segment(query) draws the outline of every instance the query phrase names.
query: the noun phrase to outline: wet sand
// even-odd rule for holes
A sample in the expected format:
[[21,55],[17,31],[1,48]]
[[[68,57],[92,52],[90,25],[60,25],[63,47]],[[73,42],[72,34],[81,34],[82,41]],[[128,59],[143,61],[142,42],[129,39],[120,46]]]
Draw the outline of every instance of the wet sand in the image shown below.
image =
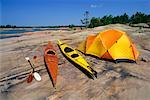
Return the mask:
[[[45,31],[33,32],[24,33],[22,36],[18,37],[9,38],[0,40],[0,91],[1,89],[0,96],[1,100],[90,100],[119,100],[149,100],[150,96],[150,65],[149,67],[150,61],[150,29],[146,28],[140,29],[135,27],[131,27],[126,25],[117,24],[113,25],[103,26],[85,30],[49,30]],[[86,58],[88,62],[94,70],[95,69],[98,73],[98,78],[94,80],[90,79],[65,59],[60,52],[56,44],[56,40],[59,39],[73,47],[76,48],[79,43],[86,38],[88,34],[96,34],[101,31],[105,30],[107,29],[119,29],[128,33],[128,34],[132,39],[140,52],[140,56],[136,64],[130,63],[118,63],[116,64],[112,62],[101,60],[91,57],[82,55]],[[59,58],[59,76],[58,74],[56,89],[53,88],[50,80],[45,68],[43,58],[43,49],[49,40],[53,42],[56,47]],[[38,82],[34,80],[32,83],[27,83],[26,79],[28,75],[32,70],[28,63],[23,57],[30,56],[32,62],[35,66],[35,70],[39,72],[42,77],[42,81]],[[35,60],[32,57],[37,56]]]

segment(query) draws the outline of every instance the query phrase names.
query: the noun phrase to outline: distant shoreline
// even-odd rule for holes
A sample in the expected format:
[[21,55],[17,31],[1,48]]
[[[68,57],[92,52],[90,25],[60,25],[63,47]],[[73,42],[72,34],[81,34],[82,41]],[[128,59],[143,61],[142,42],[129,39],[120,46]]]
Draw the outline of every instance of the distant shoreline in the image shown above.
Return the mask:
[[35,29],[48,30],[68,30],[69,28],[70,27],[58,28],[28,28],[24,27],[26,28],[0,28],[0,30],[30,30]]
[[69,28],[0,28],[1,29],[0,32],[0,39],[10,38],[15,37],[19,37],[23,35],[24,33],[31,32],[46,31],[46,30],[53,31],[61,30],[68,31],[71,29]]
[[32,28],[0,28],[0,30],[21,30],[25,29],[30,30],[31,29],[32,31]]

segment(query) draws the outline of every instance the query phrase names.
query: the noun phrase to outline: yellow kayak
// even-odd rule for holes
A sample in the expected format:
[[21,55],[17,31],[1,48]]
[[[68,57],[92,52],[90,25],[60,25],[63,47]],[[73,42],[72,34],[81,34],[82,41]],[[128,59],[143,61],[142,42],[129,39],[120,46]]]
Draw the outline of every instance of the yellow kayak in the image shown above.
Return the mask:
[[87,62],[81,55],[77,53],[77,51],[70,47],[66,44],[65,44],[58,40],[58,46],[61,52],[67,60],[71,62],[73,64],[85,74],[90,78],[94,79],[94,76],[97,77],[97,72],[92,69]]

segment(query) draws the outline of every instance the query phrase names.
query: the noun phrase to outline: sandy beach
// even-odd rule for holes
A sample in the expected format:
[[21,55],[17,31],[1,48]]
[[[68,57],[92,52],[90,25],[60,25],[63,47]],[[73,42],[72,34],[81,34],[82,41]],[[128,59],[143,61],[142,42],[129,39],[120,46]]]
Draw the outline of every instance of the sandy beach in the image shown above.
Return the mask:
[[[126,25],[120,24],[109,24],[111,25],[102,26],[89,29],[79,30],[49,30],[34,32],[28,32],[18,37],[7,38],[5,39],[0,39],[0,99],[3,100],[149,100],[150,96],[150,41],[150,28],[144,28],[140,29],[137,27],[131,27]],[[79,70],[66,60],[60,52],[58,46],[57,48],[56,40],[59,39],[66,43],[74,48],[76,48],[78,44],[88,36],[88,34],[96,34],[107,29],[118,29],[127,32],[127,33],[135,44],[140,52],[140,55],[136,63],[124,63],[124,62],[116,64],[112,62],[101,60],[88,56],[81,54],[86,59],[93,69],[95,69],[98,73],[98,77],[94,80],[90,79],[86,76]],[[45,46],[49,40],[53,42],[57,49],[59,60],[59,76],[58,74],[56,89],[54,89],[52,85],[44,65],[43,56],[43,50]],[[42,76],[42,81],[38,82],[34,80],[32,83],[27,83],[26,80],[27,77],[32,70],[29,64],[23,57],[30,56],[32,62],[35,66],[35,70]],[[33,56],[37,56],[36,60],[33,60]]]

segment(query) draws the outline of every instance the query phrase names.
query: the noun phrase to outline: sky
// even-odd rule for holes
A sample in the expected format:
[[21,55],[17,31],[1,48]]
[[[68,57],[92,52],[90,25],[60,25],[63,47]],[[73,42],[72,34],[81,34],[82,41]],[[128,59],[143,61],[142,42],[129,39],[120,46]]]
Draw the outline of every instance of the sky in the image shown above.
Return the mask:
[[81,25],[81,21],[80,20],[84,18],[84,13],[85,11],[89,11],[89,17],[103,17],[104,15],[108,15],[110,14],[114,16],[120,15],[124,13],[126,13],[129,15],[131,15],[137,12],[142,12],[148,14],[150,14],[150,0],[0,0],[0,24],[3,25],[8,25],[6,24],[21,26],[42,26],[61,25],[67,25],[72,24],[77,25]]

